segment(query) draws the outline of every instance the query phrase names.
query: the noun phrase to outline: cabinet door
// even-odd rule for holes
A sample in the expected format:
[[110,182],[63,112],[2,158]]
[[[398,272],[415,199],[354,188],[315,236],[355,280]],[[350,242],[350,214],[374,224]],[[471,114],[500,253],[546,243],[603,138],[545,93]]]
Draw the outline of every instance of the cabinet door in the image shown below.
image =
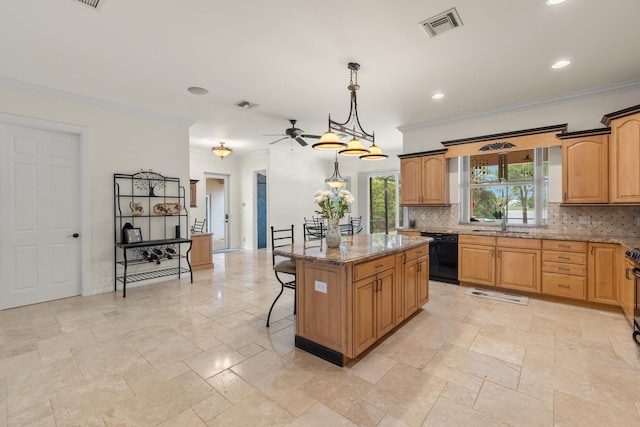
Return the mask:
[[541,267],[540,254],[540,250],[504,248],[506,249],[497,248],[497,286],[505,288],[521,290],[531,292],[540,292],[541,286],[540,273]]
[[459,244],[458,265],[458,281],[495,286],[495,248],[492,246],[480,246],[463,244]]
[[417,259],[407,261],[405,265],[404,270],[404,291],[403,312],[405,318],[414,313],[418,308],[418,291],[419,271],[418,273],[419,263]]
[[635,114],[612,121],[611,125],[610,160],[610,203],[635,203],[640,202],[640,114]]
[[632,271],[635,265],[631,261],[625,260],[624,264],[624,269],[622,278],[620,291],[621,295],[621,303],[625,316],[631,325],[633,326],[635,303],[635,280]]
[[401,205],[416,205],[421,203],[422,191],[421,185],[422,175],[422,166],[420,157],[411,158],[401,159]]
[[608,135],[599,135],[573,140],[562,141],[562,161],[563,203],[608,203],[609,198],[608,163]]
[[376,336],[377,338],[381,337],[395,327],[394,314],[394,307],[395,275],[393,270],[389,270],[378,275],[377,274],[376,311]]
[[377,282],[375,276],[373,276],[354,283],[354,353],[358,354],[366,349],[376,341],[375,307],[377,294],[376,289]]
[[588,301],[610,304],[618,304],[617,289],[617,259],[618,245],[613,244],[595,243],[589,243],[588,268]]
[[429,299],[429,257],[423,257],[418,260],[419,264],[418,275],[418,306],[420,307],[427,303]]
[[212,259],[212,236],[208,234],[204,235],[192,235],[192,249],[190,252],[192,270],[197,270],[205,268],[213,268]]
[[440,205],[448,203],[448,170],[448,160],[442,155],[435,155],[431,156],[426,156],[422,158],[422,204],[427,204]]

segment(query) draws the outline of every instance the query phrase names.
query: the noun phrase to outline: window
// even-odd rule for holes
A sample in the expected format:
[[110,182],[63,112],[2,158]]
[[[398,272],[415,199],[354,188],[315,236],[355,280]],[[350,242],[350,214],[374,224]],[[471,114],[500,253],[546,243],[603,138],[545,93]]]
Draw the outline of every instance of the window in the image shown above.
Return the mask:
[[482,225],[499,224],[503,218],[507,225],[541,226],[546,224],[548,199],[548,152],[547,147],[503,153],[495,153],[461,157],[460,178],[460,223],[481,223]]

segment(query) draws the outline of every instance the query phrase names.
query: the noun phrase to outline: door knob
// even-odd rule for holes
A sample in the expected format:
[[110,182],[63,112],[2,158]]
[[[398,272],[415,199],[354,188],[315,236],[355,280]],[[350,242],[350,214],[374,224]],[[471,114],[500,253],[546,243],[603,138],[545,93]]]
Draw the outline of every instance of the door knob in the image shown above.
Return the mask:
[[71,235],[66,236],[69,237],[77,238],[79,237],[79,233],[74,233]]

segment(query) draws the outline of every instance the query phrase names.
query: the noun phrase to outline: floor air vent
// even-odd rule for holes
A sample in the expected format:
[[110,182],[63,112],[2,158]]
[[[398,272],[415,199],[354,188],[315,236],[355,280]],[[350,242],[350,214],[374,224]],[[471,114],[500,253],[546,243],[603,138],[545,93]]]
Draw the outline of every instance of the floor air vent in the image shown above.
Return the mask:
[[457,11],[455,8],[451,8],[451,9],[432,17],[422,21],[419,24],[431,39],[432,38],[449,30],[462,26],[463,24]]
[[101,0],[77,0],[79,1],[94,8],[97,8]]

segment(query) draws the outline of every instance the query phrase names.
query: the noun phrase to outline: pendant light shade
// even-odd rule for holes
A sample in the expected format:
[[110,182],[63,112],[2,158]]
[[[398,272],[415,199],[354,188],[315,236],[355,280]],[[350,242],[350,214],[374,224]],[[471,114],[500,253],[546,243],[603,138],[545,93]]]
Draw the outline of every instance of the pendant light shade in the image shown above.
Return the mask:
[[388,155],[382,153],[382,150],[377,146],[376,146],[374,142],[369,149],[369,153],[367,154],[361,155],[359,158],[363,160],[382,160],[388,158]]
[[349,142],[345,149],[339,151],[339,155],[352,156],[358,156],[368,154],[369,150],[364,148],[361,142],[357,138],[353,137]]
[[347,144],[341,141],[335,133],[329,130],[323,134],[319,142],[312,145],[312,148],[320,150],[334,150],[343,148],[347,146]]
[[233,150],[229,148],[224,145],[225,143],[220,141],[220,145],[212,148],[212,152],[219,156],[222,159],[227,156],[231,154],[232,154]]
[[346,184],[346,179],[345,179],[340,175],[338,167],[337,152],[336,154],[336,158],[334,164],[334,170],[333,175],[325,180],[325,183],[331,187],[332,188],[337,189],[341,187]]

